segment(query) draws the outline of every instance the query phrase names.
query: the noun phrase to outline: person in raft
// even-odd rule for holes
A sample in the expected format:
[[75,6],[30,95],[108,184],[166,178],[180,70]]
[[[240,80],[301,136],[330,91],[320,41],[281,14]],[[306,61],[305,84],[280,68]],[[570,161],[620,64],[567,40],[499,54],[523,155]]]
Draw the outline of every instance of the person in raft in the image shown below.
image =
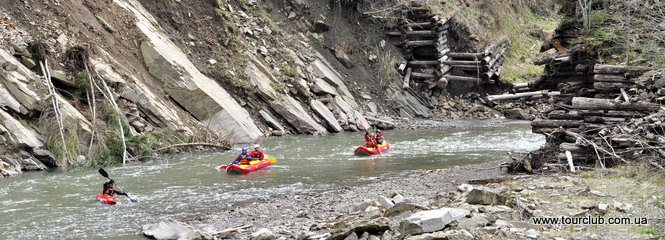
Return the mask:
[[379,129],[376,130],[376,135],[375,137],[377,145],[381,145],[385,141],[383,135],[384,137],[384,133]]
[[366,131],[364,137],[366,141],[366,147],[369,148],[374,148],[377,146],[376,142],[375,133],[370,133]]
[[111,180],[103,184],[103,194],[106,195],[113,197],[115,195],[113,194],[123,195],[127,196],[128,195],[124,192],[119,190],[115,190],[114,187],[114,180]]
[[242,150],[241,154],[236,157],[232,164],[234,164],[249,165],[249,161],[254,159],[247,153],[247,148],[244,147],[240,150]]
[[254,148],[254,149],[249,155],[252,159],[257,160],[263,160],[265,158],[265,154],[260,150],[259,149],[259,145],[255,145]]

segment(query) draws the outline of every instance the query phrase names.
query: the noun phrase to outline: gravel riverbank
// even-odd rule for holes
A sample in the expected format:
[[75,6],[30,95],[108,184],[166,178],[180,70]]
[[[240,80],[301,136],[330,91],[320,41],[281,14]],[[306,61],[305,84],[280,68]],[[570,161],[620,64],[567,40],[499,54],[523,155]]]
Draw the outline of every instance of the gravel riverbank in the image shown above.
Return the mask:
[[[424,239],[660,239],[665,232],[665,204],[665,178],[663,174],[638,166],[628,166],[611,169],[601,169],[574,175],[507,175],[497,167],[502,161],[442,169],[416,171],[404,176],[379,180],[363,186],[349,187],[320,192],[308,192],[287,196],[273,196],[239,205],[224,207],[208,218],[184,221],[166,220],[158,224],[143,226],[147,235],[172,231],[184,236],[214,239],[409,239],[413,240]],[[567,224],[556,223],[536,224],[534,219],[546,217],[579,221],[594,221],[598,224],[571,223]],[[630,223],[609,224],[610,219],[629,219]],[[245,225],[240,231],[223,231]]]

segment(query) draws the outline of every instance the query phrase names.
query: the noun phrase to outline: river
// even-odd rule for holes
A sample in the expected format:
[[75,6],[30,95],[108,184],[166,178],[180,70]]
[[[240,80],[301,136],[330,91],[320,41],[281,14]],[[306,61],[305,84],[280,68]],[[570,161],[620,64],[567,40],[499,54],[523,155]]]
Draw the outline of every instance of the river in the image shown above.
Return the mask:
[[484,162],[504,158],[508,152],[526,152],[536,149],[544,143],[544,137],[531,133],[529,124],[509,124],[500,126],[457,129],[386,130],[386,140],[391,143],[392,150],[375,157],[357,157],[352,154],[354,147],[363,143],[360,133],[342,133],[324,136],[313,136],[301,135],[263,139],[260,144],[266,153],[278,159],[272,166],[246,175],[231,175],[215,170],[215,166],[228,163],[238,152],[237,148],[231,151],[218,151],[185,153],[163,156],[160,160],[104,168],[112,178],[138,202],[133,204],[120,195],[121,204],[113,206],[104,205],[94,200],[94,195],[101,192],[101,184],[107,180],[97,173],[97,168],[78,168],[64,172],[27,172],[18,176],[0,180],[0,239],[88,239],[115,238],[120,239],[137,238],[142,224],[158,222],[161,218],[194,219],[214,213],[218,209],[232,203],[240,203],[268,197],[277,194],[291,194],[297,192],[318,191],[378,181],[379,177],[393,177],[422,169],[436,169]]

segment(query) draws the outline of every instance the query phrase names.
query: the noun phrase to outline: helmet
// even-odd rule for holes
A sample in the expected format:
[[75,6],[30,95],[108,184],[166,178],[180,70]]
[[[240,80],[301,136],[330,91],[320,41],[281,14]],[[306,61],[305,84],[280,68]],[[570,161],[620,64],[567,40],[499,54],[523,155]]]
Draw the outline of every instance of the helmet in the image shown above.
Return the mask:
[[373,133],[370,133],[369,136],[372,137],[376,134]]
[[242,146],[241,151],[247,151],[247,148],[245,147],[243,147]]
[[382,133],[381,129],[377,129],[376,132],[378,133]]
[[261,147],[257,144],[253,146],[255,147],[253,148],[257,148]]

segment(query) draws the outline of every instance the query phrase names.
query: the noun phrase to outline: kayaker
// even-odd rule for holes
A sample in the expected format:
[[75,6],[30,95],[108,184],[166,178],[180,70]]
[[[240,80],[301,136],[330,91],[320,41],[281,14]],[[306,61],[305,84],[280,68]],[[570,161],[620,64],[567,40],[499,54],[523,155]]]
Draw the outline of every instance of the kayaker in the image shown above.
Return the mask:
[[376,142],[375,135],[374,133],[370,133],[366,131],[364,137],[366,141],[366,147],[369,148],[375,148],[376,146]]
[[254,148],[254,149],[249,155],[252,159],[259,160],[263,160],[265,158],[265,154],[260,150],[259,149],[259,145],[255,145]]
[[381,145],[385,141],[383,135],[384,137],[384,133],[379,129],[377,129],[376,132],[376,137],[375,137],[377,145]]
[[249,161],[254,159],[247,153],[247,148],[243,147],[241,150],[241,154],[236,157],[232,164],[236,164],[237,163],[243,165],[241,164],[249,165]]
[[111,180],[103,184],[103,194],[106,195],[113,197],[114,194],[123,195],[127,196],[128,195],[124,192],[120,190],[115,190],[114,187],[114,180]]

